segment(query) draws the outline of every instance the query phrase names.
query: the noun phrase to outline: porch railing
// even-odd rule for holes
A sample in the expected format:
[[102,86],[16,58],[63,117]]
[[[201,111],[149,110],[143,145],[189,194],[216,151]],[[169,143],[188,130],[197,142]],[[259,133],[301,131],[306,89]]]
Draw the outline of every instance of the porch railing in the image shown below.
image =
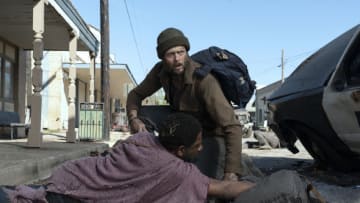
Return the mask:
[[91,141],[102,140],[103,138],[104,117],[103,112],[104,108],[103,103],[87,103],[83,102],[85,103],[80,103],[79,114],[79,118],[78,139],[81,141]]

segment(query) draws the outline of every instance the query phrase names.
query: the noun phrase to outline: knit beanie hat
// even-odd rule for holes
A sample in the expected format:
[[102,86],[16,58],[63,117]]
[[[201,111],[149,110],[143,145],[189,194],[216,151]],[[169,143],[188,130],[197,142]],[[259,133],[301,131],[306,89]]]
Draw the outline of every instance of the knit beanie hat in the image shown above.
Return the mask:
[[185,47],[188,52],[190,48],[190,46],[189,41],[181,31],[175,28],[168,28],[166,29],[160,33],[157,39],[157,53],[159,58],[161,59],[164,55],[167,50],[173,47],[182,45],[183,46]]

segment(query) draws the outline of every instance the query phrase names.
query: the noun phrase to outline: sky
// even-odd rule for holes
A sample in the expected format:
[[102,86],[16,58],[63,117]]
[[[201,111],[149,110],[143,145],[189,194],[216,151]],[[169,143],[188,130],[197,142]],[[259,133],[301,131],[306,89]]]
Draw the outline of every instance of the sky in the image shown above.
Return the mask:
[[[141,82],[155,63],[159,61],[156,52],[156,39],[160,32],[169,27],[174,27],[183,31],[190,41],[189,55],[211,46],[217,46],[228,50],[238,55],[247,64],[250,77],[257,82],[258,87],[270,84],[281,79],[281,63],[282,49],[284,53],[284,77],[289,76],[302,61],[335,38],[360,23],[360,0],[272,0],[183,0],[179,1],[159,0],[108,0],[109,6],[110,53],[114,55],[117,63],[127,64],[135,78],[137,83]],[[100,29],[100,0],[71,0],[74,6],[86,22]]]

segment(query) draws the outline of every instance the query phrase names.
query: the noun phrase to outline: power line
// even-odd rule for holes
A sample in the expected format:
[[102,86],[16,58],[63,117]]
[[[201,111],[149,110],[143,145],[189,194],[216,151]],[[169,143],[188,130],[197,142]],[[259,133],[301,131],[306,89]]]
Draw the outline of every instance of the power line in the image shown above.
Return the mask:
[[[284,58],[283,64],[285,65],[286,64],[288,65],[293,63],[294,61],[298,60],[302,57],[310,54],[311,53],[312,53],[316,50],[313,50],[304,52],[288,57]],[[281,67],[281,63],[280,65],[278,64],[279,65],[274,65],[270,67],[265,68],[257,71],[255,72],[260,72],[264,73],[274,69],[277,68]],[[281,56],[280,59],[281,61]],[[278,57],[277,59],[279,59]]]
[[133,26],[131,18],[127,4],[127,2],[128,1],[124,0],[124,2],[128,18],[130,26],[132,33],[133,38],[135,45],[137,53],[142,69],[146,72],[147,72],[145,68],[144,67],[141,55],[139,49],[139,48],[136,37],[135,32],[134,26]]
[[310,50],[312,51],[303,52],[299,54],[286,58],[289,59],[291,58],[293,60],[297,60],[297,59],[310,54],[311,53],[315,52],[315,50]]

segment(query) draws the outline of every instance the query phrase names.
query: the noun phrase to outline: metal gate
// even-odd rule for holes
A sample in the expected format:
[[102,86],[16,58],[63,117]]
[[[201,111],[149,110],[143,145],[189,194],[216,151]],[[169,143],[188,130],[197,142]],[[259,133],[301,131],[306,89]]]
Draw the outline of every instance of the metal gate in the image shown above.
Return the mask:
[[103,103],[80,103],[79,121],[78,138],[81,140],[85,141],[89,141],[102,140],[103,138],[103,127],[104,122],[103,109]]

